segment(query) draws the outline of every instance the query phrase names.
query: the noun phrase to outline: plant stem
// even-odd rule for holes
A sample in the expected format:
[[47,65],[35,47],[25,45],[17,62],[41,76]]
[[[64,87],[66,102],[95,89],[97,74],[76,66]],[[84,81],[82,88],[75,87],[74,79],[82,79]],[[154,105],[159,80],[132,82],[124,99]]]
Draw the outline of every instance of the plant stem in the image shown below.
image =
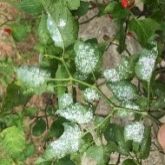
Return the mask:
[[148,111],[150,111],[150,80],[147,85],[147,89],[148,97],[147,95],[148,101]]

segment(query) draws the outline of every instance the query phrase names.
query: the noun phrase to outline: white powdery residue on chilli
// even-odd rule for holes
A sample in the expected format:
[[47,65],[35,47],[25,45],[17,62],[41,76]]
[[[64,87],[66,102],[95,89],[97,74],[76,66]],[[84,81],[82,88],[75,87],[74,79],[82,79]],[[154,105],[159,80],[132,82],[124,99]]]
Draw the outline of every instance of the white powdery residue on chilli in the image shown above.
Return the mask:
[[153,70],[155,64],[155,60],[156,60],[154,56],[143,56],[145,57],[141,57],[138,62],[139,66],[141,66],[140,70],[141,74],[139,75],[141,75],[141,79],[146,80],[150,80]]
[[88,88],[84,90],[84,96],[87,101],[91,103],[95,101],[97,101],[101,98],[100,97],[97,91],[93,89],[89,88]]
[[99,58],[95,53],[95,48],[91,46],[83,44],[84,43],[81,43],[78,48],[78,50],[75,58],[75,62],[77,70],[81,73],[86,75],[87,74],[93,73],[91,72],[94,71],[97,64],[99,60]]
[[67,119],[68,120],[81,124],[85,124],[91,122],[93,118],[93,114],[92,109],[88,108],[88,109],[80,104],[78,103],[74,104],[73,104],[63,109],[56,110],[58,111],[55,113]]
[[126,140],[133,140],[135,142],[140,143],[142,140],[144,136],[144,130],[145,128],[143,123],[139,122],[135,122],[131,124],[127,124],[129,125],[125,126],[124,131],[124,135]]
[[72,104],[73,103],[73,99],[71,95],[71,94],[66,93],[64,94],[60,97],[59,98],[59,108],[61,109],[66,107]]
[[103,74],[106,80],[106,81],[115,82],[120,81],[120,76],[118,71],[117,73],[117,70],[113,68],[111,69],[106,69]]
[[58,29],[56,24],[54,22],[51,16],[49,15],[51,14],[48,14],[47,23],[47,28],[50,34],[52,39],[57,46],[62,47],[63,43],[63,41],[60,33]]
[[24,83],[32,87],[38,87],[46,82],[49,77],[50,79],[50,74],[46,71],[34,66],[28,67],[30,66],[23,66],[21,67],[16,70],[17,76],[17,78],[23,82]]
[[65,130],[61,137],[57,140],[56,140],[51,143],[50,142],[51,151],[53,152],[54,158],[57,158],[58,159],[63,157],[67,155],[75,152],[78,151],[80,144],[81,134],[82,134],[80,129],[78,125],[74,124],[75,125],[66,125],[65,123],[64,128]]

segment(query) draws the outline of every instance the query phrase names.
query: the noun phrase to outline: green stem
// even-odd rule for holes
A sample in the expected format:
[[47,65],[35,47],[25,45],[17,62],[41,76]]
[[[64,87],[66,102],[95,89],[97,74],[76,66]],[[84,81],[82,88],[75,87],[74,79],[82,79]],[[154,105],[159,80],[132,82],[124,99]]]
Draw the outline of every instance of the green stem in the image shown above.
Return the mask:
[[64,65],[66,72],[67,72],[69,77],[73,77],[72,76],[65,61],[63,57],[62,58],[61,60],[63,65]]
[[148,97],[147,95],[148,101],[148,111],[150,111],[150,80],[147,85],[147,89]]
[[62,59],[59,57],[51,55],[46,55],[48,54],[44,55],[44,57],[47,57],[51,59],[55,59],[61,62],[62,62]]
[[82,85],[90,88],[94,88],[94,86],[83,81],[73,78],[71,80],[78,83]]

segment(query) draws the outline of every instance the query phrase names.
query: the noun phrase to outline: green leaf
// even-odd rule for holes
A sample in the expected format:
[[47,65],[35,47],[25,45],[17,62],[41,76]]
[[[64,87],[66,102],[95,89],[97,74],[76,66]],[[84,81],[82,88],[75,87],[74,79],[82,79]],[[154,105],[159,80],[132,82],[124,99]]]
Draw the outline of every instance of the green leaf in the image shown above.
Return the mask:
[[119,152],[118,147],[118,146],[115,142],[111,141],[108,141],[108,143],[105,147],[106,151],[110,154],[114,152]]
[[113,18],[115,18],[119,20],[120,19],[127,18],[125,17],[129,14],[128,10],[122,8],[121,4],[115,1],[110,1],[112,2],[108,2],[110,3],[105,7],[104,12],[106,14],[111,14]]
[[62,134],[64,132],[64,128],[63,124],[65,120],[63,118],[59,118],[53,122],[49,130],[49,136],[59,138]]
[[31,117],[33,117],[37,115],[38,109],[35,107],[27,107],[29,108],[25,108],[23,112],[23,115]]
[[116,142],[116,130],[121,128],[119,127],[121,126],[119,126],[115,124],[111,124],[105,129],[104,134],[104,135],[107,141],[112,141]]
[[95,42],[87,41],[85,42],[81,41],[77,41],[74,46],[75,54],[76,52],[75,62],[77,71],[83,75],[87,75],[95,71],[96,68],[99,61],[100,53],[98,46]]
[[25,39],[28,35],[31,30],[31,26],[28,24],[21,22],[23,23],[16,23],[11,25],[12,29],[12,35],[15,41],[19,42]]
[[145,49],[144,49],[140,52],[140,56],[138,61],[135,66],[135,72],[138,78],[145,81],[150,82],[152,75],[152,74],[154,70],[156,61],[158,54],[157,46],[154,46],[151,50]]
[[150,18],[146,18],[141,20],[136,19],[132,19],[129,24],[129,29],[134,32],[136,33],[138,39],[142,46],[146,46],[150,39],[155,35],[155,31],[159,29],[160,29],[160,25],[154,20]]
[[66,157],[61,159],[55,164],[58,165],[75,165],[75,164],[72,160],[71,161],[69,157]]
[[105,161],[105,155],[104,148],[101,146],[93,146],[89,148],[88,149],[86,152],[87,157],[91,158],[96,161],[97,165],[105,165],[106,164]]
[[71,10],[77,10],[80,6],[80,0],[73,0],[75,1],[71,0],[64,0],[67,1],[68,8]]
[[110,124],[104,132],[104,135],[108,143],[107,150],[112,151],[110,152],[115,152],[115,151],[125,155],[129,155],[128,154],[130,148],[129,143],[125,141],[123,127],[120,126],[115,124]]
[[23,90],[16,82],[12,82],[14,83],[9,84],[7,88],[7,93],[4,99],[3,104],[3,109],[7,111],[10,110],[12,110],[12,108],[19,105],[24,104],[27,102],[31,95],[24,95]]
[[0,80],[0,84],[5,85],[3,86],[7,86],[10,82],[11,84],[11,82],[13,79],[14,71],[14,67],[12,61],[8,60],[0,60],[0,78],[1,76]]
[[13,158],[18,158],[25,148],[26,144],[25,146],[25,139],[23,130],[14,126],[12,127],[10,127],[3,130],[0,134],[0,146],[2,146],[2,147],[5,151],[7,153]]
[[17,113],[19,114],[15,113],[17,114],[4,115],[3,118],[3,120],[6,124],[7,127],[15,126],[21,128],[22,128],[23,122],[23,116],[20,115],[22,114]]
[[54,45],[63,49],[69,46],[74,43],[77,38],[78,32],[77,22],[74,19],[68,8],[66,7],[62,1],[56,1],[54,4],[52,1],[50,5],[49,2],[45,1],[44,3],[46,10],[48,14],[47,25],[48,30],[54,42]]
[[109,83],[108,86],[116,97],[118,99],[121,101],[128,101],[133,100],[137,98],[137,91],[136,86],[130,83],[130,82],[125,81],[121,81],[119,82],[113,83]]
[[40,43],[44,44],[45,46],[46,44],[51,42],[51,40],[49,32],[47,28],[47,16],[44,14],[43,13],[39,24],[38,30],[38,34]]
[[129,154],[130,147],[128,142],[125,141],[123,128],[121,127],[119,127],[116,131],[116,139],[118,146],[118,152],[122,154],[127,155]]
[[148,158],[150,152],[151,144],[151,128],[150,127],[146,127],[144,133],[144,138],[143,138],[139,152],[139,158],[144,159]]
[[113,12],[115,8],[116,5],[117,7],[118,3],[115,1],[111,1],[113,2],[108,3],[105,8],[104,11],[105,14],[109,14]]
[[35,152],[35,146],[32,144],[28,144],[26,145],[26,149],[25,149],[23,154],[24,154],[25,159],[32,156]]
[[13,165],[15,163],[11,160],[13,159],[7,158],[0,158],[0,165]]
[[41,1],[37,0],[22,0],[22,1],[16,4],[16,7],[30,14],[38,14],[42,13],[43,9]]
[[39,136],[43,134],[46,129],[46,125],[45,121],[41,118],[39,119],[38,119],[32,129],[32,134],[35,136]]
[[133,159],[127,159],[123,161],[122,165],[137,165]]
[[89,2],[81,1],[80,2],[80,7],[73,13],[78,16],[82,16],[86,14],[88,11],[90,7],[90,3]]

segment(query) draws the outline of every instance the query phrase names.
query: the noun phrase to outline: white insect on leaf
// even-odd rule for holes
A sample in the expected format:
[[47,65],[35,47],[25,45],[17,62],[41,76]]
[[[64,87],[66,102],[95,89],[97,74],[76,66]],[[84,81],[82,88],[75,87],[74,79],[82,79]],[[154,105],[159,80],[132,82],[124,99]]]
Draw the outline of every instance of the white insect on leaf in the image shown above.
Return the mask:
[[91,122],[93,118],[93,113],[91,108],[87,108],[84,106],[78,103],[74,103],[76,104],[71,104],[71,105],[65,108],[57,110],[56,113],[57,114],[65,118],[70,121],[75,122],[79,124],[85,124]]
[[144,130],[145,128],[143,123],[139,122],[135,122],[130,124],[129,124],[125,126],[124,131],[124,135],[126,140],[133,140],[134,142],[141,143],[141,142],[144,137]]

